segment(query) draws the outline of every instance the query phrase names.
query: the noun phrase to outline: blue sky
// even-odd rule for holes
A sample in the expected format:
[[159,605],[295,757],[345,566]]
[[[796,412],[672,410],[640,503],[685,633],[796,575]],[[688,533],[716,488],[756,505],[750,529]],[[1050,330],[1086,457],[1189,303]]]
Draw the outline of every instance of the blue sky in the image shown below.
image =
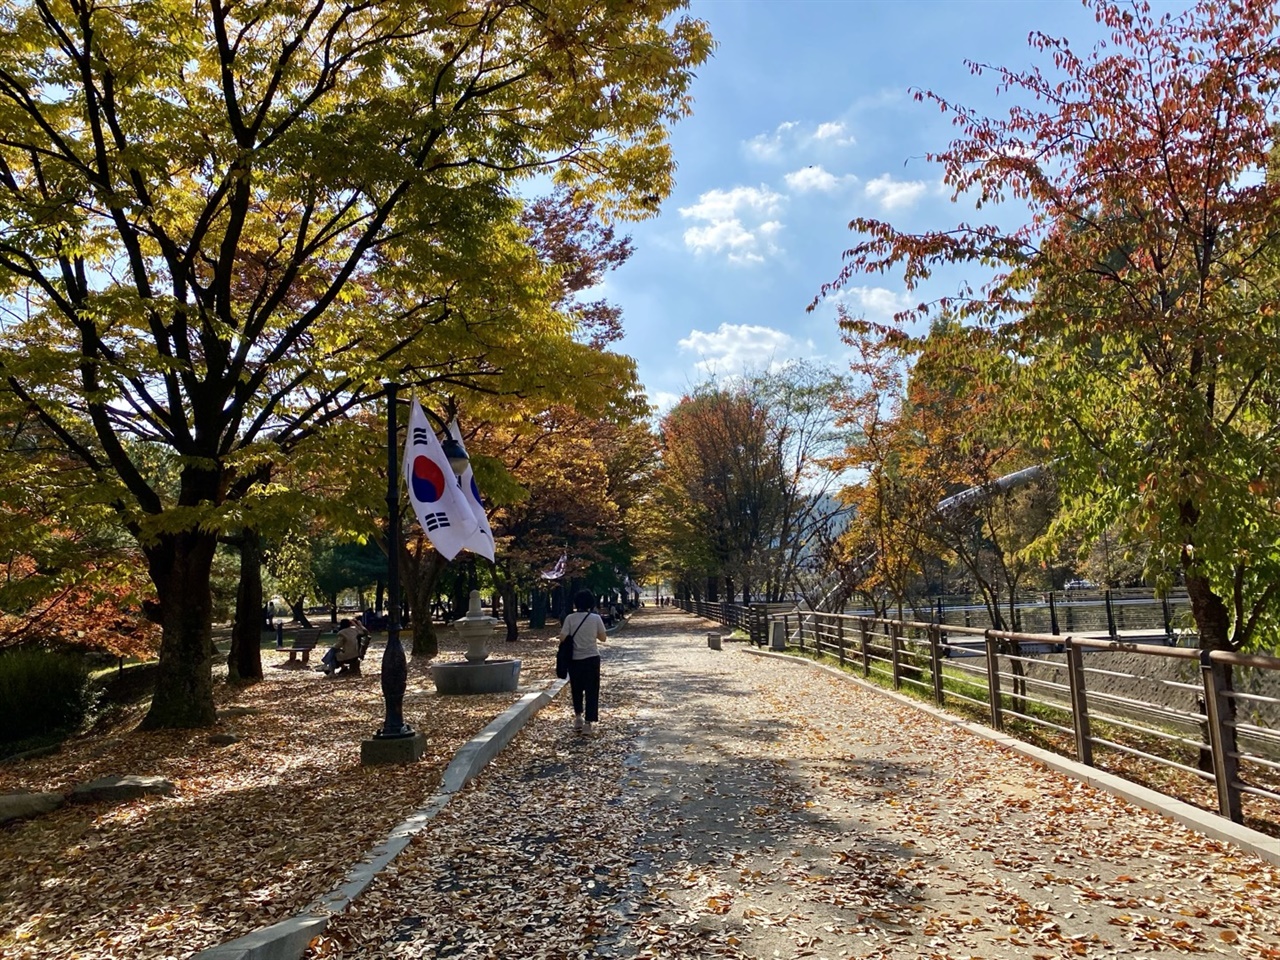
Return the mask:
[[[650,400],[663,410],[712,371],[722,375],[791,358],[807,358],[843,367],[846,351],[839,339],[831,303],[808,315],[804,308],[841,267],[840,253],[855,241],[846,225],[855,216],[873,216],[910,229],[942,228],[992,215],[951,201],[938,167],[923,160],[926,152],[943,148],[955,136],[949,120],[932,105],[913,101],[912,88],[929,89],[986,113],[1002,109],[994,78],[971,76],[965,59],[1018,68],[1049,64],[1025,42],[1033,29],[1068,38],[1080,54],[1090,51],[1100,33],[1091,11],[1072,0],[693,0],[690,13],[708,22],[719,46],[694,83],[694,114],[673,129],[672,142],[678,164],[676,188],[657,218],[627,227],[637,247],[632,260],[608,277],[604,294],[623,307],[627,336],[618,349],[635,357]],[[857,279],[845,295],[853,312],[886,318],[907,301],[901,282],[884,275]],[[939,282],[938,293],[955,291],[957,276]]]

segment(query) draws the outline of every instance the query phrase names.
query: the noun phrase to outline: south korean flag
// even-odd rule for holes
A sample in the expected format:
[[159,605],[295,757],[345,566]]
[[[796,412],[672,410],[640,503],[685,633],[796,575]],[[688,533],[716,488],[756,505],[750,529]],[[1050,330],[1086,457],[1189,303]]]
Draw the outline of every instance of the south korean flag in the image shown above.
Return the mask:
[[415,396],[411,404],[408,432],[404,457],[404,472],[410,500],[417,516],[430,542],[441,555],[450,560],[473,540],[479,530],[476,518],[455,477],[440,444]]

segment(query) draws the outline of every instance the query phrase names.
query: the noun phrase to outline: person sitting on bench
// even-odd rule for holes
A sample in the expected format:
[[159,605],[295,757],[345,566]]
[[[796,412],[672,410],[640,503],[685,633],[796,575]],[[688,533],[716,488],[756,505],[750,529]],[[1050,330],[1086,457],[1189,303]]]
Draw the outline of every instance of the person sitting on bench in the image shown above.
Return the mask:
[[326,653],[322,659],[324,674],[329,675],[338,669],[340,674],[360,673],[359,664],[362,653],[361,637],[369,635],[369,631],[359,622],[353,623],[350,619],[344,618],[339,623],[339,629],[337,633],[337,641]]

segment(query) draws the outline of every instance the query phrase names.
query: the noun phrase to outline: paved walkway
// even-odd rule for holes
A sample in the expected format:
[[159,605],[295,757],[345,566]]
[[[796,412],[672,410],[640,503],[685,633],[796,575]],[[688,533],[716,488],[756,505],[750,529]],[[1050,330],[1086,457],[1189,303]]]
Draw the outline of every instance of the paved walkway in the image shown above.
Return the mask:
[[572,735],[567,690],[529,723],[469,789],[456,798],[329,931],[310,956],[411,957],[751,957],[1102,958],[1122,955],[1280,958],[1280,869],[1111,797],[882,695],[807,666],[749,654],[735,643],[718,652],[706,648],[707,623],[677,611],[648,608],[611,639],[604,667],[601,736],[590,740]]

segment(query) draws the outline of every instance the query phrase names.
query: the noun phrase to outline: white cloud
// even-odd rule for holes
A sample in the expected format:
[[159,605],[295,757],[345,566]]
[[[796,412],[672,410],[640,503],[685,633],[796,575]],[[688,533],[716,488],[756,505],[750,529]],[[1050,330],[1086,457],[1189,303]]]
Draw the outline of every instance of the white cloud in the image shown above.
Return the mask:
[[793,153],[797,147],[818,143],[827,148],[834,146],[842,147],[856,144],[856,139],[848,132],[844,123],[839,121],[822,122],[811,128],[806,127],[795,121],[787,121],[778,125],[772,132],[762,133],[743,142],[743,148],[749,156],[762,161],[776,161]]
[[707,373],[735,373],[747,370],[759,370],[766,362],[772,370],[777,368],[787,360],[814,350],[814,344],[808,341],[799,341],[784,332],[768,327],[756,325],[722,323],[715,332],[693,330],[688,337],[677,342],[682,351],[695,353],[701,358],[694,366]]
[[847,288],[841,291],[837,299],[847,304],[864,316],[871,316],[883,319],[890,319],[896,313],[907,309],[913,305],[911,299],[903,292],[897,292],[881,287],[869,287],[864,286]]
[[726,220],[717,220],[706,226],[691,227],[685,231],[683,236],[686,246],[698,253],[715,253],[727,250],[741,254],[749,255],[757,245],[757,239],[755,235],[744,228],[739,220],[734,218]]
[[865,191],[867,196],[877,201],[884,210],[896,210],[912,206],[928,191],[928,185],[921,181],[897,181],[887,174],[873,179],[866,184]]
[[842,184],[857,180],[853,175],[837,176],[824,169],[821,165],[811,165],[784,175],[784,179],[788,187],[798,192],[820,191],[825,192],[831,192],[839,188]]
[[829,141],[835,145],[844,146],[856,143],[855,137],[847,134],[844,122],[825,122],[819,124],[813,135],[813,140],[824,141]]
[[779,156],[783,149],[784,140],[789,138],[790,131],[798,125],[793,121],[785,121],[777,126],[771,134],[762,133],[743,143],[744,147],[748,153],[761,160],[772,160]]
[[712,221],[736,216],[743,209],[760,211],[765,214],[770,214],[776,211],[783,200],[782,196],[762,185],[758,187],[736,187],[727,191],[715,189],[702,194],[696,204],[679,210],[682,216]]
[[666,391],[655,391],[649,398],[649,402],[655,409],[655,416],[661,417],[680,402],[682,395]]
[[760,263],[769,255],[780,252],[775,240],[783,225],[775,219],[766,219],[781,207],[784,197],[763,186],[757,187],[736,187],[730,190],[711,190],[701,195],[697,203],[679,210],[683,217],[706,222],[686,229],[683,236],[686,247],[700,254],[712,253],[723,254],[730,263]]

